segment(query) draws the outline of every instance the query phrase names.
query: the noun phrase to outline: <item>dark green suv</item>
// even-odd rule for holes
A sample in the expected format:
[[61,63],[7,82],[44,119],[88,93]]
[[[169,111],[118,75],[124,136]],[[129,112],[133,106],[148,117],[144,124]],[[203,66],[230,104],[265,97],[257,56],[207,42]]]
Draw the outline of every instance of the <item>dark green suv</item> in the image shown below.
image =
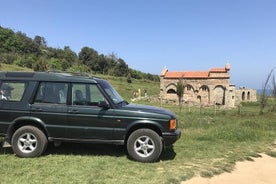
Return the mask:
[[53,142],[56,144],[67,141],[72,142],[107,143],[125,145],[129,155],[132,159],[143,162],[152,162],[157,161],[164,147],[170,147],[176,140],[180,138],[181,133],[177,126],[177,120],[175,115],[171,112],[167,110],[155,107],[142,105],[130,104],[123,100],[111,85],[105,80],[93,77],[76,75],[76,74],[49,72],[0,72],[0,135],[7,143],[11,145],[15,154],[20,157],[33,157],[40,156],[46,149],[48,142]]

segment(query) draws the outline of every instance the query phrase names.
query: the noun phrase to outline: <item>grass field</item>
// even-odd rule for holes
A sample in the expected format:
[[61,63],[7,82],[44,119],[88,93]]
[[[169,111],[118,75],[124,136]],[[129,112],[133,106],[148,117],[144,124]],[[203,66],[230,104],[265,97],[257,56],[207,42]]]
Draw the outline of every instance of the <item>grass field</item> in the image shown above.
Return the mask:
[[13,65],[0,63],[1,64],[0,67],[0,71],[33,71],[31,69],[20,67],[16,65]]
[[[135,162],[128,159],[125,148],[121,146],[107,145],[77,144],[69,143],[63,144],[57,148],[50,144],[44,155],[38,158],[19,158],[15,156],[10,148],[2,148],[0,151],[0,183],[16,183],[20,184],[31,183],[88,183],[112,183],[121,184],[130,183],[137,184],[145,183],[160,184],[179,183],[196,175],[200,175],[204,177],[208,177],[225,172],[229,172],[233,169],[235,162],[245,160],[252,160],[252,157],[258,157],[260,153],[266,153],[272,156],[276,157],[276,152],[272,150],[276,147],[276,113],[269,112],[269,105],[263,115],[259,115],[259,103],[252,103],[248,104],[243,104],[239,112],[237,109],[227,110],[217,110],[215,111],[213,107],[200,109],[195,107],[190,109],[184,106],[180,114],[178,106],[168,105],[163,105],[162,107],[169,109],[177,114],[179,121],[179,125],[182,131],[182,137],[174,145],[173,149],[163,152],[159,162],[146,164]],[[133,81],[129,86],[124,79],[116,79],[111,77],[107,77],[124,98],[131,99],[133,89],[142,88],[148,89],[149,94],[156,95],[159,91],[159,83],[140,81]],[[145,103],[149,104],[151,103],[141,101],[138,103]],[[161,104],[150,104],[158,106]]]
[[101,183],[179,183],[195,175],[200,175],[205,177],[209,177],[224,172],[230,172],[237,161],[245,160],[249,160],[264,152],[274,156],[276,155],[272,150],[275,146],[276,134],[276,114],[267,112],[263,115],[258,115],[258,106],[244,105],[241,114],[237,110],[219,111],[214,115],[214,109],[206,109],[200,114],[199,109],[193,108],[190,112],[184,107],[180,115],[176,106],[164,106],[174,111],[178,114],[180,126],[182,130],[182,136],[180,140],[174,144],[174,148],[163,153],[159,162],[155,163],[147,164],[135,162],[128,159],[124,147],[119,146],[107,145],[75,144],[67,143],[58,148],[50,144],[45,154],[42,157],[29,159],[17,158],[12,152],[10,148],[2,149],[0,153],[0,183]]

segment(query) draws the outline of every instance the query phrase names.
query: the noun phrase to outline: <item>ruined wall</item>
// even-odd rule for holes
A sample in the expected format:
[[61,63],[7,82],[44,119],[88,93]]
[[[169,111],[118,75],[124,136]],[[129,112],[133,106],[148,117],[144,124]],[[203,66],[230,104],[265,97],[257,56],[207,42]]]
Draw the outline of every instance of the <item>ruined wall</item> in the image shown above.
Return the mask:
[[[184,93],[183,98],[184,102],[191,102],[205,105],[214,104],[225,104],[226,100],[226,96],[228,96],[232,94],[227,94],[227,91],[229,87],[229,80],[227,79],[185,79],[184,81],[183,79],[184,89]],[[160,84],[160,95],[161,97],[166,99],[177,100],[178,98],[176,94],[176,85],[179,80],[180,79],[167,79],[161,78]]]
[[256,90],[252,89],[249,89],[245,87],[242,87],[237,90],[236,89],[235,96],[236,96],[235,105],[239,105],[242,102],[253,102],[257,101],[257,94]]
[[[182,79],[184,87],[184,92],[183,99],[184,103],[188,103],[194,105],[212,105],[216,104],[219,105],[223,105],[227,107],[233,107],[243,101],[256,101],[256,90],[244,88],[237,90],[235,89],[235,85],[230,85],[230,73],[229,75],[230,66],[228,63],[225,68],[226,69],[221,68],[213,69],[209,71],[209,75],[207,77],[197,78],[188,78],[183,75]],[[160,79],[160,98],[169,100],[174,102],[178,102],[178,97],[176,93],[176,85],[180,78],[166,78],[167,69],[165,69],[161,72]],[[177,71],[176,74],[180,74]],[[196,72],[194,72],[194,73],[196,77]]]

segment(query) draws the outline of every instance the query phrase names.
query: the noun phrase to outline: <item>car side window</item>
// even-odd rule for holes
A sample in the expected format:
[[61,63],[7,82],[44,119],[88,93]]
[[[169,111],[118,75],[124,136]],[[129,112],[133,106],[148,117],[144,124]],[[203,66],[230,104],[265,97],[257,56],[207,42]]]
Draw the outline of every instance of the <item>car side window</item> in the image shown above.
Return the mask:
[[26,82],[4,82],[0,84],[0,100],[13,101],[17,102],[21,101],[22,98],[25,91],[27,85]]
[[97,106],[100,101],[106,101],[105,98],[101,92],[96,84],[72,84],[72,101],[73,105],[84,105]]
[[67,83],[49,82],[41,82],[39,85],[39,86],[35,99],[34,103],[49,103],[62,104],[66,104],[67,99],[68,85]]

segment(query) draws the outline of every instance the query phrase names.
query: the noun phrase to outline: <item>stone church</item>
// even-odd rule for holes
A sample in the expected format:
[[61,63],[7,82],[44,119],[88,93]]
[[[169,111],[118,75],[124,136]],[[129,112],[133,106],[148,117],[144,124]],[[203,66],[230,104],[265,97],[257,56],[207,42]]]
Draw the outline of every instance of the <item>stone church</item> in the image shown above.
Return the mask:
[[201,105],[205,106],[214,105],[222,105],[225,107],[234,107],[244,101],[249,102],[257,101],[256,96],[256,90],[252,89],[248,89],[244,87],[238,88],[240,89],[235,89],[235,85],[230,84],[230,64],[226,64],[226,66],[222,68],[212,68],[207,71],[188,71],[172,72],[167,69],[163,69],[160,76],[160,96],[163,101],[171,101],[176,102],[178,101],[178,97],[176,93],[176,86],[177,82],[181,80],[184,86],[183,102],[192,105]]

